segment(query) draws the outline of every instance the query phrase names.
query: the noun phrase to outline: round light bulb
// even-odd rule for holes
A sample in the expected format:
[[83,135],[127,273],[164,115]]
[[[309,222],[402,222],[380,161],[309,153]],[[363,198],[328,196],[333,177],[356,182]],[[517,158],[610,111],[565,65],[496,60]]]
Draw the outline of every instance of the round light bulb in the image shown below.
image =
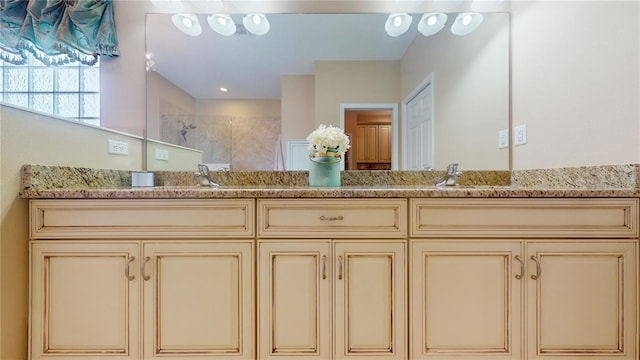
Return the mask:
[[227,19],[223,17],[219,17],[221,16],[217,17],[217,21],[220,25],[225,26],[226,26],[227,23]]
[[468,15],[466,16],[464,16],[462,20],[462,24],[466,26],[468,26],[472,21],[472,17]]
[[394,26],[399,27],[402,25],[402,20],[401,16],[396,16],[393,21]]
[[183,17],[182,20],[183,25],[188,28],[192,28],[193,27],[193,23],[189,18],[185,17]]
[[437,23],[437,19],[436,16],[433,15],[429,17],[428,16],[427,23],[429,26],[433,26]]
[[261,23],[261,19],[260,16],[256,15],[255,14],[252,18],[252,20],[255,25],[259,25]]

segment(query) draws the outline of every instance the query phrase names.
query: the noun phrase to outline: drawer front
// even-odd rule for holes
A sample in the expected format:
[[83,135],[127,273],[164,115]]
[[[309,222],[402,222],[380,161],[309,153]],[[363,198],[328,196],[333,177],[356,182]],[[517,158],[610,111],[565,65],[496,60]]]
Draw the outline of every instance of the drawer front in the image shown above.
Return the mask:
[[193,238],[242,238],[254,236],[254,199],[212,200],[150,200],[31,200],[30,205],[31,224],[30,229],[30,238],[38,239],[99,238],[103,239],[124,238],[178,238],[182,239]]
[[407,204],[407,199],[286,199],[282,200],[270,199],[260,199],[258,203],[258,236],[264,238],[321,238],[332,237],[365,238],[371,237],[382,238],[406,238]]
[[603,199],[410,199],[410,237],[451,237],[464,238],[472,237],[488,238],[497,237],[514,238],[633,238],[638,237],[638,199],[628,198]]

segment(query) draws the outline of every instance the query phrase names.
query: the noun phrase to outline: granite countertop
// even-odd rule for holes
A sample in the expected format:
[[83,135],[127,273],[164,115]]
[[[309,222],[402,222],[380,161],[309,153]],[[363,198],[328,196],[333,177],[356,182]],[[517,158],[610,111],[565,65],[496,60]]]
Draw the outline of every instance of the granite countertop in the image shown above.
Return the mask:
[[465,171],[458,186],[438,187],[431,185],[444,176],[444,171],[347,171],[342,173],[342,186],[338,188],[315,188],[307,186],[308,174],[300,171],[212,172],[213,180],[222,185],[218,188],[199,186],[191,171],[160,171],[154,173],[156,187],[131,187],[131,172],[120,170],[96,169],[33,165],[24,165],[22,169],[22,185],[20,197],[30,199],[122,199],[221,198],[345,198],[470,197],[504,198],[515,197],[640,197],[640,164],[635,164],[518,171]]

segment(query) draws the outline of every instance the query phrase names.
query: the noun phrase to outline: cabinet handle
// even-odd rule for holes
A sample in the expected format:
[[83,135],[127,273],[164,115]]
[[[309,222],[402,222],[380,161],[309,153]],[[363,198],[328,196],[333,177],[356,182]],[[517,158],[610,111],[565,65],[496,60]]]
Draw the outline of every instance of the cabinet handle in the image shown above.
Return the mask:
[[325,255],[323,255],[322,258],[322,278],[323,280],[326,279],[326,261],[327,259]]
[[135,276],[134,275],[130,275],[130,265],[135,259],[135,257],[134,256],[130,256],[125,266],[125,270],[124,270],[126,278],[130,281],[134,280],[135,278]]
[[320,216],[320,220],[323,221],[341,221],[345,218],[342,216],[333,217],[331,216],[326,216],[322,215],[324,216]]
[[338,280],[342,280],[343,276],[343,269],[342,256],[339,256],[338,259]]
[[519,280],[522,279],[524,272],[524,263],[519,255],[515,255],[515,260],[517,260],[520,264],[520,273],[515,275],[515,278]]
[[150,278],[150,276],[145,274],[146,272],[146,263],[151,260],[149,256],[145,256],[144,260],[141,267],[141,274],[144,281],[148,281]]
[[536,264],[536,274],[531,275],[531,277],[533,280],[537,280],[540,278],[542,269],[541,270],[541,265],[537,258],[536,257],[532,255],[531,258]]

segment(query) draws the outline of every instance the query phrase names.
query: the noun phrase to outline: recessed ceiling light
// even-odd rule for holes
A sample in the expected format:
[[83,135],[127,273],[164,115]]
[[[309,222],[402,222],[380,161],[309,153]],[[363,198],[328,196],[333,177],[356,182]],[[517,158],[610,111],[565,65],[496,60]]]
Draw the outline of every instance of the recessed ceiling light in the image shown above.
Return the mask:
[[226,92],[224,93],[228,92],[228,89],[225,87],[220,87],[219,90],[221,92]]

